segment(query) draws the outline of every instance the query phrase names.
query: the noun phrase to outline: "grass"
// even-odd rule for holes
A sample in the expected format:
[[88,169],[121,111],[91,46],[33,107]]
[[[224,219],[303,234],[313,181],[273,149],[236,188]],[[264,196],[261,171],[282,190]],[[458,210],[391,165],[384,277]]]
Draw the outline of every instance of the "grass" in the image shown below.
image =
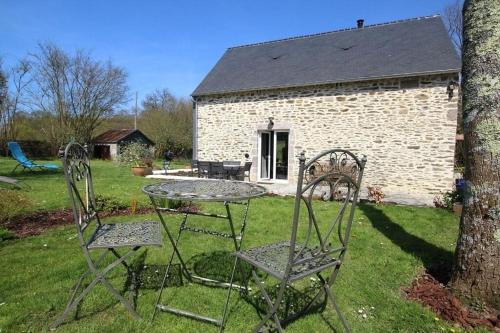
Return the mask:
[[[19,171],[19,167],[14,174],[11,172],[17,163],[11,159],[5,158],[0,158],[0,175],[13,177],[30,186],[30,190],[25,193],[29,196],[38,210],[48,210],[69,207],[70,203],[67,194],[67,188],[63,176],[62,169],[56,172],[48,171]],[[128,204],[135,199],[141,204],[148,204],[149,200],[142,194],[141,189],[144,185],[151,181],[138,177],[132,177],[130,167],[121,165],[113,162],[98,160],[92,160],[92,167],[95,191],[100,194],[113,197],[123,202]],[[183,168],[190,162],[185,160],[174,160],[170,168]],[[41,161],[37,160],[37,162],[44,163],[54,163],[61,166],[60,161]],[[156,161],[154,166],[162,168],[161,161]]]
[[[403,206],[361,204],[356,212],[350,246],[344,266],[334,287],[338,302],[354,332],[456,332],[460,330],[435,318],[435,314],[415,303],[404,299],[401,288],[426,269],[435,270],[450,265],[458,230],[458,219],[444,210]],[[49,325],[64,308],[71,288],[86,266],[83,255],[79,249],[73,225],[51,230],[39,236],[0,242],[0,332],[33,332],[46,331]],[[95,288],[82,303],[77,321],[71,319],[59,328],[59,332],[217,332],[216,326],[160,312],[153,323],[149,321],[157,293],[159,280],[171,249],[165,237],[163,248],[149,248],[140,250],[134,264],[144,283],[139,290],[136,309],[146,319],[134,321],[122,306],[101,287]],[[288,238],[283,230],[289,230],[294,200],[280,197],[267,197],[252,200],[244,246],[246,248]],[[227,276],[231,261],[227,254],[233,250],[230,241],[218,240],[202,235],[186,233],[181,240],[182,253],[192,269],[206,276]],[[139,189],[149,180],[132,176],[129,169],[109,162],[93,161],[95,188],[98,193],[114,196],[128,203],[133,196],[146,203]],[[173,285],[166,289],[162,298],[163,303],[204,312],[212,316],[220,316],[226,290],[185,283],[181,285]],[[32,187],[27,193],[37,205],[36,209],[50,209],[68,206],[62,173],[23,173],[16,176]],[[251,304],[259,298],[244,299],[233,293],[226,332],[246,332],[260,320],[256,308]],[[293,322],[286,327],[287,332],[309,332],[342,331],[339,320],[328,306],[324,311],[315,311]],[[117,268],[110,276],[111,282],[120,290],[127,290],[127,277],[125,271]],[[307,290],[314,287],[314,281],[307,280],[296,287],[302,292],[291,299],[292,304],[300,304]],[[1,159],[0,174],[5,175],[13,166],[9,160]],[[320,218],[327,213],[328,203],[317,201]],[[168,220],[174,228],[180,224],[180,217],[169,216]],[[222,205],[208,204],[202,208],[219,212]],[[118,222],[131,219],[126,217],[107,218],[105,222]],[[275,281],[266,277],[266,285],[272,288]],[[241,217],[240,207],[235,205],[235,217]],[[158,219],[152,215],[135,217],[141,219]],[[358,311],[364,308],[366,319]],[[202,222],[195,217],[193,223]]]

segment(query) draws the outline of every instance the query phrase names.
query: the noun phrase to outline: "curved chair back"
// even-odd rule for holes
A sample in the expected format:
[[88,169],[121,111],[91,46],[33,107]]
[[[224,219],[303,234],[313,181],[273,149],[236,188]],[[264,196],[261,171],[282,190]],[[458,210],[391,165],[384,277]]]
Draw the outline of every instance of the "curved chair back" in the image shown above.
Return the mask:
[[89,240],[86,236],[85,230],[95,224],[95,230],[101,223],[98,214],[94,195],[89,157],[88,153],[84,147],[77,143],[71,143],[66,146],[62,157],[63,167],[68,189],[69,196],[72,206],[74,218],[81,246],[84,247],[88,244]]
[[21,164],[29,167],[30,166],[35,164],[27,158],[23,152],[21,148],[17,142],[12,141],[7,143],[8,147],[8,148],[11,153],[11,155],[15,160]]
[[[298,265],[304,266],[309,261],[316,261],[331,257],[341,261],[347,248],[354,213],[357,202],[366,161],[366,157],[359,159],[349,151],[340,149],[334,149],[322,153],[311,159],[307,163],[303,152],[300,157],[300,164],[292,227],[289,262],[287,271],[289,272],[293,266]],[[300,238],[300,247],[297,242],[299,227],[306,229],[305,238]],[[301,225],[298,221],[302,218],[308,222]],[[300,213],[305,205],[305,212]]]

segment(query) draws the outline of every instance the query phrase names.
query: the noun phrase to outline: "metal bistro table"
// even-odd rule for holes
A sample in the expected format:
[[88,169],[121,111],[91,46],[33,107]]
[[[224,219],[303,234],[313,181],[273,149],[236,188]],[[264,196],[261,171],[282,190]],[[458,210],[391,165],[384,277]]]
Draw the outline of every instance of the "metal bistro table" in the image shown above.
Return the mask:
[[[215,179],[205,179],[195,178],[191,180],[170,180],[145,186],[143,192],[148,195],[159,217],[173,248],[162,282],[152,318],[153,320],[158,309],[164,311],[211,323],[222,327],[223,321],[184,310],[175,308],[160,304],[161,297],[174,257],[178,258],[182,272],[190,282],[196,282],[225,287],[229,287],[229,283],[195,275],[188,270],[179,250],[179,240],[182,232],[187,231],[206,234],[207,235],[233,239],[235,250],[239,250],[243,239],[249,207],[250,199],[264,195],[268,192],[264,187],[255,184],[239,181]],[[191,203],[195,201],[220,202],[224,203],[226,214],[222,215],[195,211],[190,211],[190,209],[180,210],[164,207],[159,204],[162,199],[187,201]],[[231,233],[225,233],[217,231],[191,227],[187,226],[188,215],[200,215],[205,217],[228,220]],[[168,212],[184,214],[176,239],[174,238],[165,220],[163,214]],[[245,205],[239,233],[236,233],[230,209],[231,204]],[[230,275],[234,275],[237,262],[236,258]]]

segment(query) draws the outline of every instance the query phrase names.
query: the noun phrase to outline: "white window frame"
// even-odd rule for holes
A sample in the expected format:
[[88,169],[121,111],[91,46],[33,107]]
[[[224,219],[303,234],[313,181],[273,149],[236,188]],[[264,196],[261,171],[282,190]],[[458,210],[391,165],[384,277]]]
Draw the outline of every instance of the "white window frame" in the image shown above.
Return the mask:
[[[275,130],[264,130],[258,131],[258,158],[257,181],[263,183],[288,183],[289,179],[289,166],[287,172],[287,179],[276,179],[276,161],[277,133],[288,133],[288,154],[290,154],[290,130],[285,130],[277,129]],[[273,148],[272,157],[273,171],[272,169],[273,178],[261,178],[262,152],[262,133],[268,133],[270,136],[270,140],[273,140]],[[289,160],[289,156],[287,156],[287,163]]]

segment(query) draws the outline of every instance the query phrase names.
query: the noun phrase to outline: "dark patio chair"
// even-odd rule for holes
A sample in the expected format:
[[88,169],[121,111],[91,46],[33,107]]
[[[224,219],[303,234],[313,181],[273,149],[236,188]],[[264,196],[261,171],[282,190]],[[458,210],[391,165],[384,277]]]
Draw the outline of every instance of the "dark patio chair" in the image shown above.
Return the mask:
[[[269,320],[273,321],[278,331],[282,333],[282,322],[288,322],[291,318],[284,318],[281,322],[278,316],[278,309],[284,298],[285,288],[295,282],[315,274],[321,283],[321,288],[304,309],[293,315],[294,319],[305,313],[325,295],[338,315],[346,332],[351,331],[338,306],[331,288],[343,263],[348,244],[353,217],[366,161],[365,156],[361,160],[347,150],[335,149],[322,153],[305,163],[304,153],[299,157],[300,164],[294,212],[291,227],[291,235],[290,240],[236,252],[236,257],[252,266],[252,276],[267,304],[267,312],[252,332],[258,332]],[[256,272],[260,270],[279,281],[279,287],[276,298],[273,302]],[[311,176],[310,172],[318,162],[328,161],[329,170],[324,169],[321,176]],[[333,191],[338,194],[339,201],[322,202],[316,198],[325,198],[325,191]],[[301,209],[306,209],[305,218],[307,223],[299,223]],[[328,278],[323,276],[325,270],[332,270]],[[325,205],[329,205],[328,216],[324,213]],[[321,204],[321,209],[315,213],[314,207]],[[231,286],[226,297],[229,305]],[[223,322],[225,322],[228,307],[226,306]],[[306,234],[299,234],[299,226]],[[233,284],[234,275],[229,283]],[[346,169],[344,165],[351,165]],[[299,239],[304,241],[299,243]]]
[[214,162],[210,162],[209,175],[208,179],[209,178],[220,179],[226,179],[227,177],[227,173],[225,169],[224,170],[223,162],[212,161]]
[[227,160],[222,162],[223,164],[223,166],[227,167],[236,166],[240,166],[241,164],[241,162],[239,161],[233,161]]
[[201,178],[208,178],[210,173],[210,162],[208,161],[197,161],[198,171],[198,177]]
[[226,173],[226,178],[229,179],[240,179],[241,162],[239,161],[223,161],[223,167]]
[[[62,315],[52,324],[51,329],[55,329],[96,285],[100,283],[117,299],[122,303],[135,319],[141,318],[131,304],[106,280],[106,275],[113,269],[119,265],[123,265],[134,282],[134,273],[125,260],[130,257],[142,246],[162,246],[160,223],[151,221],[105,224],[101,223],[97,209],[94,194],[88,153],[82,146],[76,143],[70,143],[66,148],[62,157],[68,191],[73,210],[73,215],[79,241],[88,268],[78,281],[72,292],[68,303]],[[93,280],[84,288],[83,282],[89,274]],[[95,251],[103,252],[95,260],[90,254]],[[115,257],[114,261],[104,260],[109,254]],[[127,250],[123,255],[118,252],[119,247]],[[78,295],[79,289],[83,290]]]
[[165,175],[167,175],[172,161],[173,161],[174,157],[175,156],[173,152],[169,150],[170,151],[165,152],[164,157],[163,163],[163,167],[165,172]]
[[198,169],[198,160],[193,159],[192,161],[191,159],[191,174],[193,177],[195,173],[195,171],[193,170]]
[[244,178],[248,178],[248,181],[250,181],[250,172],[252,164],[252,162],[245,162],[244,167],[243,165],[241,179],[244,180],[246,179]]

